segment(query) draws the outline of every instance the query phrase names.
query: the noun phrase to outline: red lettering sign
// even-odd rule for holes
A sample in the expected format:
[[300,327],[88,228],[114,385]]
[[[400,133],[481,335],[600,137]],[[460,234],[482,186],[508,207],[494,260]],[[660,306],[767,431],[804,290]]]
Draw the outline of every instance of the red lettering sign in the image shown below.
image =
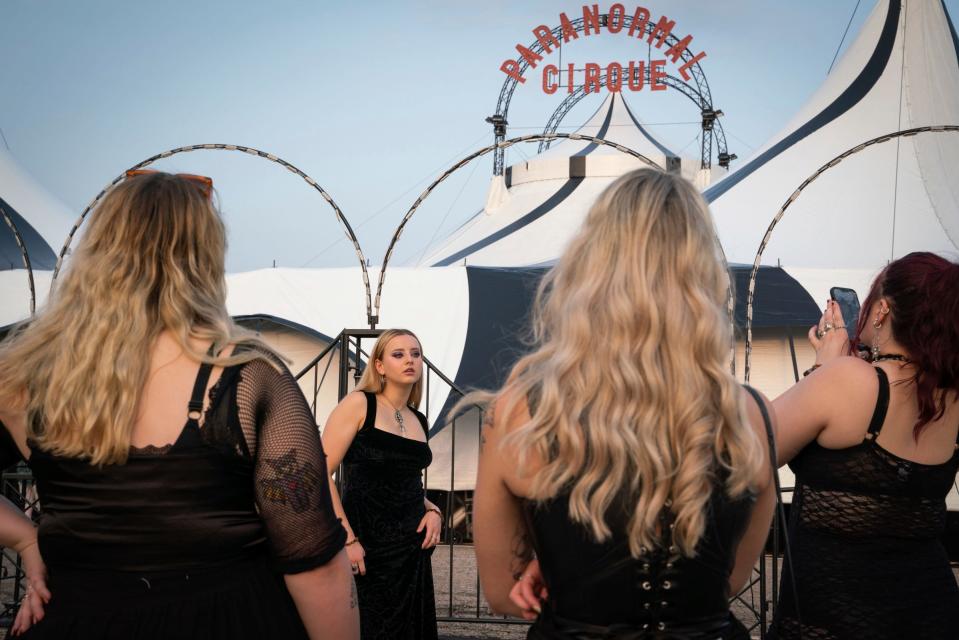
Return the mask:
[[557,91],[558,87],[558,82],[553,80],[554,75],[558,79],[559,70],[555,65],[549,64],[544,67],[543,71],[542,86],[544,93],[551,95]]
[[[628,24],[627,37],[641,39],[660,50],[668,38],[672,42],[664,53],[664,58],[649,62],[648,69],[646,61],[610,62],[605,65],[605,81],[600,81],[604,66],[593,62],[582,64],[568,63],[564,71],[552,63],[542,69],[542,91],[548,95],[554,95],[561,85],[560,74],[565,72],[567,92],[571,94],[576,90],[575,76],[578,65],[583,75],[583,86],[586,93],[599,92],[604,85],[609,92],[640,91],[646,86],[647,74],[650,91],[661,91],[669,87],[664,78],[670,77],[666,70],[667,61],[679,65],[678,72],[684,81],[690,81],[690,70],[708,55],[704,51],[691,55],[690,46],[694,36],[688,34],[681,38],[673,35],[677,22],[663,14],[652,24],[650,11],[642,6],[637,6],[630,17],[623,3],[611,3],[604,22],[599,3],[582,5],[582,23],[580,29],[584,36],[601,35],[603,27],[611,34],[620,34]],[[560,25],[556,33],[544,23],[531,30],[536,41],[531,48],[518,43],[515,47],[518,58],[504,60],[499,69],[518,83],[526,83],[521,68],[527,66],[535,69],[545,56],[561,48],[560,37],[563,44],[579,39],[579,31],[564,11],[558,14]]]

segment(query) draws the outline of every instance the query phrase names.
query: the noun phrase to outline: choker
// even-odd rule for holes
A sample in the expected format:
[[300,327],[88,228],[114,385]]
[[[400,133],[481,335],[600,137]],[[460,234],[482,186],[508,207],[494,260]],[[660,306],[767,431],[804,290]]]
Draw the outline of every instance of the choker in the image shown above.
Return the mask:
[[880,354],[870,360],[872,361],[870,362],[875,363],[883,361],[899,361],[909,365],[912,361],[906,357],[900,354]]

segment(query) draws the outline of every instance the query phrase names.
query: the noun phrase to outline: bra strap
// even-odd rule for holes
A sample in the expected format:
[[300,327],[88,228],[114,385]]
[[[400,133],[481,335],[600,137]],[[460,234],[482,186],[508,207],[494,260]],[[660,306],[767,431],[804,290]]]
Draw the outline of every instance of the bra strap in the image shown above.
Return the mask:
[[887,413],[890,393],[888,377],[884,370],[878,367],[875,367],[878,379],[879,386],[876,404],[867,432],[864,437],[865,440],[873,440],[879,435]]
[[[212,371],[213,365],[204,361],[200,365],[194,385],[190,400],[188,404],[188,417],[190,421],[198,422],[202,414],[204,402],[204,393]],[[214,356],[214,348],[212,344],[206,355]]]

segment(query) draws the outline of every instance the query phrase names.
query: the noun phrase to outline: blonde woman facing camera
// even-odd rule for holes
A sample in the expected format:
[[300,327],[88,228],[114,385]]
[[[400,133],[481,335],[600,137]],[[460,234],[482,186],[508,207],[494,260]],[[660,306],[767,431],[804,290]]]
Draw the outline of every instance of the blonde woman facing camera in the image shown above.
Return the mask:
[[331,414],[322,434],[330,474],[343,462],[344,475],[342,504],[333,486],[334,506],[348,532],[346,547],[356,578],[359,597],[362,637],[366,640],[428,640],[438,638],[430,556],[441,535],[442,517],[440,510],[426,499],[421,474],[433,459],[427,442],[428,422],[418,408],[422,393],[423,358],[420,342],[412,332],[401,329],[384,330],[374,345],[369,362],[354,392],[345,397]]
[[534,310],[535,349],[518,362],[492,408],[492,419],[485,427],[475,500],[475,535],[479,572],[487,599],[499,612],[536,618],[528,638],[624,639],[651,638],[712,639],[733,637],[736,627],[728,611],[728,597],[744,584],[766,538],[775,503],[767,441],[767,402],[736,384],[728,368],[733,336],[725,308],[728,281],[708,209],[695,188],[677,176],[645,168],[622,177],[607,188],[591,209],[582,228],[540,286]]
[[225,228],[211,200],[212,182],[208,178],[132,171],[99,203],[72,259],[45,308],[0,347],[0,464],[26,458],[36,479],[42,513],[38,532],[15,510],[0,510],[0,539],[23,550],[29,585],[13,631],[32,638],[127,639],[356,638],[359,626],[342,531],[332,507],[321,442],[309,407],[292,376],[263,344],[233,323],[226,309]]

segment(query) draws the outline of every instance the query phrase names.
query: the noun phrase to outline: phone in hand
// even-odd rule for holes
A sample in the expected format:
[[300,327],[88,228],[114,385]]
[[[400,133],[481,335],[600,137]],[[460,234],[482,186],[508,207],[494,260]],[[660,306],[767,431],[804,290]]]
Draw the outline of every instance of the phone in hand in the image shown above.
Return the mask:
[[856,340],[860,308],[860,303],[856,291],[850,288],[840,287],[834,287],[830,288],[830,298],[837,302],[840,308],[848,334],[851,340]]

